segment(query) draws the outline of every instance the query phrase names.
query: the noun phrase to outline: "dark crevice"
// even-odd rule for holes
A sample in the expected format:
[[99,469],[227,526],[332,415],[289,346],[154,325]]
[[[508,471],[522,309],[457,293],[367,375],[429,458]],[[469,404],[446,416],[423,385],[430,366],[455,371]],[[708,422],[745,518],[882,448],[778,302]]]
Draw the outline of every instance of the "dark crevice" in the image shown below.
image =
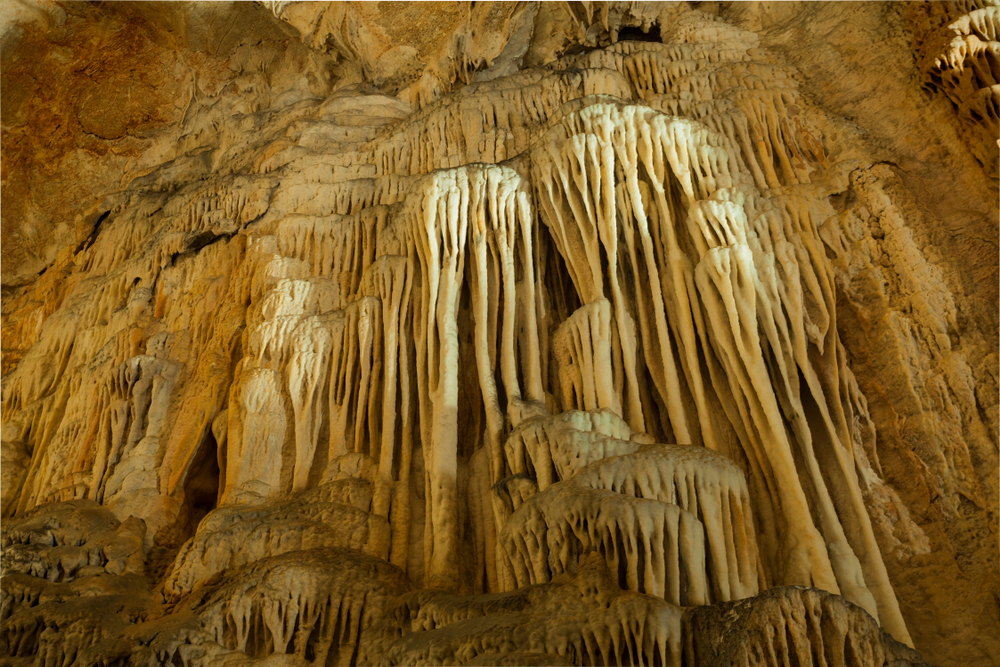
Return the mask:
[[95,242],[100,230],[102,224],[110,215],[111,211],[109,210],[101,214],[96,220],[87,238],[78,245],[76,250],[76,254],[88,250]]
[[[577,43],[573,43],[565,48],[559,56],[563,57],[588,53],[597,50],[597,47]],[[566,70],[577,72],[581,70],[574,68],[570,68]]]
[[221,240],[231,238],[234,233],[217,234],[209,230],[202,230],[188,235],[185,239],[185,248],[182,254],[194,253]]
[[185,240],[183,251],[172,253],[170,256],[169,266],[175,265],[177,260],[194,255],[209,246],[223,240],[228,240],[234,236],[235,232],[219,234],[206,230],[189,234]]
[[217,443],[210,427],[206,427],[202,442],[188,470],[184,484],[185,501],[189,508],[191,517],[188,532],[192,535],[203,517],[216,507],[220,488],[222,482]]
[[643,31],[641,27],[637,26],[631,26],[620,29],[617,34],[617,42],[630,41],[639,41],[660,43],[661,41],[658,30]]

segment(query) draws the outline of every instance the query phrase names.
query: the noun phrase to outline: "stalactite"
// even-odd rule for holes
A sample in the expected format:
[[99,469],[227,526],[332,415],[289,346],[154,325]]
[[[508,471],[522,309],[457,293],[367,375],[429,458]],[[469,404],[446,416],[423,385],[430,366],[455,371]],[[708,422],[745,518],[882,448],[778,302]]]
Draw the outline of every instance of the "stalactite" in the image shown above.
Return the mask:
[[[365,274],[364,293],[379,298],[382,306],[384,382],[382,392],[382,412],[379,469],[372,511],[381,516],[390,517],[393,529],[391,563],[404,568],[407,562],[408,530],[410,520],[409,503],[409,476],[413,445],[413,432],[409,424],[411,400],[410,386],[406,378],[410,370],[408,339],[409,331],[405,324],[408,320],[408,307],[412,285],[412,265],[407,257],[385,255],[379,258]],[[399,396],[399,413],[403,421],[401,432],[397,428],[397,388]],[[400,451],[399,460],[394,459],[398,442]]]
[[681,610],[661,600],[618,589],[599,558],[584,559],[575,578],[525,588],[490,598],[486,603],[470,596],[463,597],[432,592],[415,592],[402,597],[378,630],[382,637],[373,637],[373,652],[383,654],[384,664],[477,664],[476,659],[497,665],[514,645],[536,664],[563,664],[548,656],[560,656],[570,664],[645,664],[680,665],[681,653]]
[[541,490],[556,481],[567,479],[590,462],[635,451],[640,445],[631,439],[632,432],[617,414],[609,410],[567,411],[554,416],[542,416],[529,420],[511,432],[504,446],[507,469],[513,474],[530,474]]
[[230,505],[216,509],[203,519],[196,535],[183,546],[165,580],[163,594],[175,601],[201,587],[222,572],[281,554],[323,547],[335,547],[355,550],[383,558],[387,556],[390,530],[386,519],[372,511],[372,490],[370,484],[355,477],[325,483],[292,499],[259,506]]
[[[511,169],[493,167],[437,172],[418,192],[422,196],[407,201],[407,215],[416,252],[413,256],[421,272],[422,298],[415,304],[414,323],[420,396],[421,435],[430,490],[428,533],[424,536],[443,560],[431,566],[432,576],[447,577],[445,564],[454,558],[454,510],[447,509],[454,491],[458,452],[455,445],[458,411],[457,392],[458,350],[455,338],[460,291],[468,274],[476,339],[476,366],[485,404],[491,481],[495,483],[503,476],[502,437],[505,417],[494,377],[499,363],[504,402],[517,418],[525,401],[542,402],[540,343],[533,325],[537,309],[532,278],[534,274],[528,196],[521,178]],[[527,321],[530,326],[517,333],[516,320]],[[516,276],[516,265],[521,265],[522,279]],[[528,394],[522,394],[522,380]]]
[[695,606],[709,603],[703,526],[695,516],[672,504],[626,496],[612,491],[588,489],[563,482],[556,484],[533,496],[512,515],[501,533],[501,542],[512,562],[518,587],[545,582],[575,566],[581,554],[595,549],[603,557],[623,588],[661,597],[678,606]]
[[[844,603],[843,599],[820,591],[798,587],[771,588],[753,602],[743,601],[686,611],[684,620],[685,634],[682,663],[685,667],[709,664],[774,665],[797,664],[806,666],[860,664],[920,664],[921,660],[914,651],[880,632],[873,620],[858,607]],[[719,624],[721,615],[727,619]]]
[[[611,271],[616,264],[617,240],[599,236],[600,220],[614,217],[615,196],[606,196],[603,210],[596,196],[590,204],[586,173],[600,173],[596,168],[557,161],[559,146],[580,161],[586,153],[593,160],[612,151],[626,177],[620,198],[641,231],[645,213],[643,194],[659,219],[669,258],[672,246],[692,246],[694,271],[669,282],[667,302],[702,304],[708,321],[690,321],[687,308],[673,310],[671,319],[690,347],[685,356],[690,387],[699,367],[695,334],[723,360],[729,387],[714,386],[717,394],[734,393],[738,405],[745,401],[743,428],[771,445],[754,448],[755,465],[772,477],[784,502],[783,520],[793,522],[801,555],[784,559],[791,568],[797,562],[809,569],[807,578],[791,569],[778,574],[782,580],[814,583],[845,594],[874,613],[879,605],[898,620],[894,599],[883,597],[880,605],[871,597],[855,553],[868,551],[864,518],[853,546],[849,546],[839,522],[822,520],[817,528],[803,511],[809,504],[799,480],[776,394],[771,387],[796,379],[786,371],[775,377],[754,350],[765,346],[757,336],[758,308],[768,313],[776,299],[794,313],[798,303],[809,303],[808,314],[791,320],[805,323],[812,338],[807,342],[822,349],[830,302],[829,278],[806,267],[824,265],[807,239],[816,239],[815,228],[795,232],[798,248],[785,242],[775,252],[796,254],[795,266],[804,266],[801,276],[790,277],[781,283],[797,290],[800,280],[806,289],[786,294],[755,292],[759,263],[764,270],[773,233],[760,224],[769,218],[764,203],[742,194],[747,188],[746,179],[731,177],[722,149],[709,150],[713,140],[696,128],[673,121],[662,121],[644,111],[594,105],[561,121],[562,133],[549,129],[550,142],[534,150],[536,168],[560,174],[545,178],[546,190],[538,192],[546,218],[557,222],[552,228],[578,291],[584,299],[604,293],[603,261]],[[679,378],[675,373],[668,383],[661,375],[659,386],[668,386],[660,401],[674,408],[669,421],[674,437],[683,442],[690,419],[683,412],[684,403],[699,408],[699,430],[714,441],[713,426],[718,420],[704,396],[678,400]],[[667,311],[655,309],[640,319],[640,329],[650,330],[649,319],[657,323],[661,352],[670,346]],[[601,112],[622,118],[608,125],[624,135],[601,150],[592,137],[601,137]],[[680,239],[673,240],[671,230],[683,209],[689,209]],[[622,350],[624,364],[637,377],[634,356],[630,361],[626,345],[613,345],[614,351]],[[876,590],[883,590],[881,568],[867,567]],[[811,430],[792,427],[796,438],[810,448]],[[801,357],[800,367],[808,378],[815,377],[814,362]],[[760,238],[765,248],[756,259],[747,244]],[[629,250],[637,247],[628,224],[621,224]],[[810,215],[796,212],[787,215],[798,228]],[[813,383],[815,405],[828,405],[822,391]],[[638,173],[664,175],[639,187]],[[815,466],[809,474],[818,489],[826,488]],[[645,245],[644,264],[655,258],[651,240]],[[656,360],[649,365],[669,371],[677,365]],[[633,318],[616,316],[619,327],[631,327]],[[633,249],[630,259],[637,274],[641,266]],[[819,529],[827,536],[832,556],[826,551]],[[638,303],[661,302],[654,297],[638,297]],[[576,179],[576,189],[569,190],[570,176]],[[670,144],[657,137],[673,137]],[[832,508],[821,498],[820,507]],[[584,149],[583,136],[592,147]],[[569,228],[561,220],[573,220]],[[573,134],[588,129],[592,134]],[[576,377],[572,370],[563,377]]]
[[553,355],[557,359],[562,407],[567,410],[590,410],[607,409],[619,415],[623,412],[620,398],[622,382],[616,380],[611,356],[619,357],[620,351],[615,347],[611,332],[610,305],[606,299],[600,299],[582,307],[564,321],[553,337],[552,345]]
[[969,149],[991,177],[996,178],[1000,167],[994,146],[1000,121],[1000,41],[997,36],[1000,23],[1000,8],[988,2],[947,2],[931,8],[911,8],[911,23],[924,87],[934,93],[942,94],[950,100],[960,120],[962,134]]
[[347,551],[325,548],[279,556],[259,561],[231,581],[226,581],[208,597],[199,611],[213,640],[231,650],[242,652],[254,658],[262,658],[272,654],[294,654],[299,658],[326,664],[346,665],[353,662],[367,630],[385,611],[392,597],[406,591],[408,586],[402,572],[381,560]]
[[606,489],[629,496],[654,500],[675,505],[697,517],[704,526],[708,575],[712,598],[716,600],[737,599],[754,595],[765,586],[764,573],[760,567],[748,490],[741,470],[728,459],[703,448],[665,445],[645,445],[635,453],[599,460],[580,470],[572,479],[574,484],[595,489]]
[[[873,445],[860,443],[854,409],[863,402],[838,333],[838,288],[820,231],[836,214],[829,200],[834,172],[822,110],[798,90],[798,78],[752,34],[693,9],[571,2],[561,9],[586,50],[559,47],[560,57],[522,49],[512,73],[460,71],[466,84],[451,95],[423,80],[398,99],[352,87],[243,119],[259,135],[210,158],[190,153],[133,182],[107,208],[105,228],[65,269],[75,280],[37,335],[21,324],[10,338],[37,340],[3,381],[2,514],[23,522],[4,526],[1,633],[12,658],[38,655],[45,664],[121,660],[143,613],[157,622],[141,631],[144,659],[188,666],[287,659],[290,664],[506,664],[695,664],[714,649],[698,634],[704,606],[755,598],[772,586],[815,586],[856,604],[901,641],[910,642],[862,495]],[[796,591],[747,633],[740,664],[849,664],[845,651],[880,659],[897,653],[858,615]],[[52,588],[99,576],[131,576],[143,569],[142,552],[152,557],[173,622],[140,605],[104,629],[86,619],[86,605],[46,607]],[[971,109],[988,85],[996,11],[978,10],[947,25],[951,51],[923,63],[928,80]],[[71,498],[77,521],[100,528],[93,540],[38,526],[33,506]],[[89,516],[95,501],[125,518],[140,504],[143,514],[112,528]],[[627,26],[666,42],[617,40]],[[59,633],[86,634],[86,641],[57,641]]]
[[[628,427],[606,412],[603,420],[591,420],[592,413],[564,413],[558,417],[536,420],[517,429],[509,438],[506,449],[514,474],[502,487],[509,509],[500,537],[513,566],[518,585],[543,581],[574,566],[579,554],[596,547],[605,557],[611,570],[621,572],[622,586],[660,596],[673,595],[668,600],[681,605],[679,590],[703,590],[700,594],[718,601],[754,595],[766,578],[759,566],[748,492],[741,471],[727,459],[704,448],[643,445],[630,439]],[[538,482],[526,497],[520,489],[534,477]],[[671,554],[677,560],[673,566],[663,560]]]
[[428,503],[425,518],[425,557],[430,584],[447,587],[452,584],[457,564],[457,456],[458,368],[457,311],[465,259],[470,205],[469,174],[463,169],[435,173],[417,191],[421,196],[408,201],[407,215],[413,240],[412,256],[421,273],[421,291],[414,308],[414,323],[418,384],[422,390],[419,397],[419,411]]

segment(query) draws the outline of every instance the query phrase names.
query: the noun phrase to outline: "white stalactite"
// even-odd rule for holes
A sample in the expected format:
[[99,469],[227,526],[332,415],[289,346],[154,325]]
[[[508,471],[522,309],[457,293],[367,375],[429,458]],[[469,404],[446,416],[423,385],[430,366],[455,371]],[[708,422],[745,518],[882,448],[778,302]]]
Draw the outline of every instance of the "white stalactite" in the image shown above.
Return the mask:
[[[110,220],[120,241],[79,250],[71,289],[3,386],[3,514],[20,514],[45,501],[87,498],[121,513],[148,501],[147,534],[106,537],[127,552],[136,540],[181,545],[161,590],[171,604],[200,595],[197,614],[216,648],[196,660],[255,660],[286,653],[324,664],[472,662],[532,654],[532,660],[680,665],[681,607],[749,599],[772,586],[803,585],[826,589],[861,607],[901,641],[910,641],[861,492],[867,469],[854,421],[862,403],[838,335],[837,286],[819,231],[830,218],[827,139],[811,122],[821,111],[797,92],[795,77],[748,32],[688,10],[638,20],[672,42],[619,42],[466,87],[431,103],[423,83],[404,93],[422,104],[413,114],[400,99],[343,90],[322,103],[304,99],[270,120],[267,142],[242,147],[246,170],[184,188],[130,189]],[[27,530],[12,533],[21,574],[64,584],[93,565],[132,573],[138,562],[72,546],[43,556]],[[16,593],[2,599],[5,632],[15,658],[43,645],[27,610],[42,594],[18,578]],[[996,12],[980,10],[947,27],[958,41],[928,69],[985,58],[980,37],[995,37]],[[617,38],[614,4],[567,9],[587,43]],[[779,656],[806,656],[802,633],[772,638],[764,631],[752,641]],[[218,504],[192,511],[201,473],[218,465]],[[969,106],[975,94],[957,73],[946,87]],[[404,596],[408,579],[427,589]],[[496,594],[485,602],[459,593]]]

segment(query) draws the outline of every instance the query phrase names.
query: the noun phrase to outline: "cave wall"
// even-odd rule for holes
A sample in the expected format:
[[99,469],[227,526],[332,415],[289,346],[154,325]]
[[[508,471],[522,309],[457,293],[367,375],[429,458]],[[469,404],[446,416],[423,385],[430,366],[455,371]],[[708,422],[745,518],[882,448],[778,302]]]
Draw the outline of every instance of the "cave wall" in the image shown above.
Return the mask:
[[997,530],[997,226],[998,11],[991,3],[35,3],[4,14],[2,427],[3,603],[0,636],[12,661],[228,663],[431,664],[922,664],[959,665],[995,665],[1000,620]]

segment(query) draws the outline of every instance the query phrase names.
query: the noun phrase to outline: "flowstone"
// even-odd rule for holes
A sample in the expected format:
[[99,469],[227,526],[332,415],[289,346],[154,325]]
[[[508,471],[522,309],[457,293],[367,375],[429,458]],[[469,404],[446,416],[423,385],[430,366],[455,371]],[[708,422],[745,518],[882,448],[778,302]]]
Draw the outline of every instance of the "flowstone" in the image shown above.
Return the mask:
[[[945,506],[982,526],[998,488],[979,473],[996,462],[996,356],[986,315],[965,315],[929,258],[935,246],[906,226],[922,190],[890,171],[885,142],[836,112],[842,100],[788,61],[799,54],[771,29],[791,9],[709,3],[437,3],[423,16],[406,4],[266,2],[228,8],[53,5],[50,28],[18,33],[28,46],[117,17],[184,55],[171,76],[193,79],[186,106],[169,130],[136,125],[116,135],[81,110],[90,137],[116,136],[115,156],[140,154],[112,185],[87,177],[102,197],[37,276],[20,264],[4,282],[0,646],[6,665],[123,665],[727,665],[923,665],[913,645],[947,658],[939,626],[917,594],[932,540],[917,524]],[[888,10],[910,22],[924,87],[955,104],[955,129],[980,172],[996,175],[997,83],[997,9],[972,3]],[[951,449],[913,454],[902,435],[931,433],[938,409]],[[901,472],[922,466],[951,485],[905,492]],[[18,203],[17,216],[42,220],[43,206]],[[997,644],[984,630],[968,654]],[[888,363],[887,348],[902,350],[905,364]],[[897,439],[879,451],[882,431]]]

